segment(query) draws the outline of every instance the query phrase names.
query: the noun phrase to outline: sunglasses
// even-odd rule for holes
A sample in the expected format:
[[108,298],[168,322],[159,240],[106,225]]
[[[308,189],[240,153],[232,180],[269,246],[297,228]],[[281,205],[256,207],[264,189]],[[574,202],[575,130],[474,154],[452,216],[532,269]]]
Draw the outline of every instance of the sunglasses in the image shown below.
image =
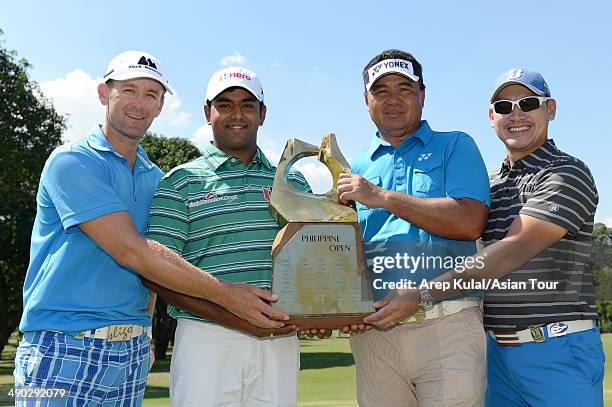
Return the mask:
[[491,105],[496,113],[500,114],[505,115],[512,113],[515,105],[519,107],[521,111],[525,112],[529,112],[538,109],[544,101],[551,99],[552,98],[540,96],[528,96],[516,101],[506,100],[500,100],[495,102]]

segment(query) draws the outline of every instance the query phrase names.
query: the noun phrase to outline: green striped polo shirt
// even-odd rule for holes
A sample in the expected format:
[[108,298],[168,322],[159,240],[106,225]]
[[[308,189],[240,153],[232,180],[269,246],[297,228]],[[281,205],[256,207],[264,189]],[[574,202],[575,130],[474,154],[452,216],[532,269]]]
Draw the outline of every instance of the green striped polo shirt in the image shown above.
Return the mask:
[[[250,163],[246,167],[240,159],[229,156],[210,143],[205,148],[201,157],[173,169],[164,176],[158,185],[151,208],[146,237],[166,246],[194,265],[225,281],[250,284],[265,289],[271,289],[272,264],[271,246],[280,228],[269,210],[269,201],[276,168],[268,160],[259,148]],[[310,191],[307,182],[299,172],[292,170],[288,177],[289,182],[298,189]],[[175,318],[202,319],[169,304],[168,314]]]

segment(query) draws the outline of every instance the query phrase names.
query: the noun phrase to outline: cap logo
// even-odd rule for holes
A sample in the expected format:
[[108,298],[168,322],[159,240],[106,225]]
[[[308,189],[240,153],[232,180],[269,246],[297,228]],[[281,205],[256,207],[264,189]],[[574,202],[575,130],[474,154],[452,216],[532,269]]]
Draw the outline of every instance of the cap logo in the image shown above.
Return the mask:
[[512,80],[517,79],[521,77],[523,73],[523,70],[521,69],[515,69],[511,71],[510,71],[508,76],[508,80]]
[[382,75],[390,73],[397,73],[409,78],[414,81],[418,81],[420,79],[418,75],[415,74],[413,64],[409,61],[401,59],[388,59],[380,62],[370,68],[364,76],[364,82],[365,88],[369,91],[373,83]]
[[151,67],[155,69],[157,69],[157,67],[155,63],[149,58],[145,58],[145,56],[141,56],[140,60],[138,62],[139,65],[146,65]]
[[251,81],[251,77],[249,75],[241,73],[242,72],[232,72],[228,73],[224,73],[220,78],[220,81],[232,78],[245,79],[243,80]]

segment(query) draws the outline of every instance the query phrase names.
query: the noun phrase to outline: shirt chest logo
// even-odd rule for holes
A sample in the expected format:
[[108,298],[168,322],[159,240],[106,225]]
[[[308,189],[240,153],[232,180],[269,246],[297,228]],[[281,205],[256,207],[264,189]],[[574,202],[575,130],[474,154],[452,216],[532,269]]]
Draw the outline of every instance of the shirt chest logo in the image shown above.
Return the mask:
[[266,201],[270,201],[271,197],[271,187],[269,186],[266,186],[262,187],[262,193]]
[[431,157],[432,153],[423,153],[425,154],[420,154],[418,161],[428,160]]
[[549,203],[549,211],[552,212],[556,212],[560,209],[559,208],[558,204],[554,203]]
[[191,208],[197,207],[206,204],[222,201],[231,201],[237,199],[239,195],[227,195],[219,196],[213,192],[209,192],[204,198],[196,201],[190,202],[186,205]]

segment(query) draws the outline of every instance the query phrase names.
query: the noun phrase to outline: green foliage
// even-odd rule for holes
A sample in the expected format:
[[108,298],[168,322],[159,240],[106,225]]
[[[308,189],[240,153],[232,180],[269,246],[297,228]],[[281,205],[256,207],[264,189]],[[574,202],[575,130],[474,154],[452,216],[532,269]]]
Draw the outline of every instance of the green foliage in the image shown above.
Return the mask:
[[599,299],[596,303],[596,310],[600,318],[599,325],[600,331],[603,333],[607,333],[612,332],[612,301],[599,301]]
[[63,118],[56,113],[51,103],[44,98],[37,84],[29,79],[27,70],[32,66],[24,59],[17,60],[17,52],[4,49],[0,42],[0,146],[0,195],[2,199],[0,203],[0,350],[5,345],[9,336],[16,328],[20,320],[22,309],[22,287],[29,260],[29,248],[31,232],[36,210],[36,194],[41,171],[48,156],[55,147],[60,144],[62,131],[65,127]]
[[[150,159],[154,162],[165,172],[179,165],[199,157],[201,154],[197,147],[188,140],[183,138],[168,138],[151,133],[146,135],[141,142],[142,145]],[[153,340],[156,359],[161,360],[166,359],[166,354],[170,341],[173,339],[176,326],[176,321],[167,314],[165,301],[158,297],[153,318]]]
[[178,137],[168,138],[151,133],[147,133],[141,142],[142,145],[150,159],[160,167],[164,172],[168,172],[170,169],[199,157],[201,153],[197,147],[192,142],[187,139]]

